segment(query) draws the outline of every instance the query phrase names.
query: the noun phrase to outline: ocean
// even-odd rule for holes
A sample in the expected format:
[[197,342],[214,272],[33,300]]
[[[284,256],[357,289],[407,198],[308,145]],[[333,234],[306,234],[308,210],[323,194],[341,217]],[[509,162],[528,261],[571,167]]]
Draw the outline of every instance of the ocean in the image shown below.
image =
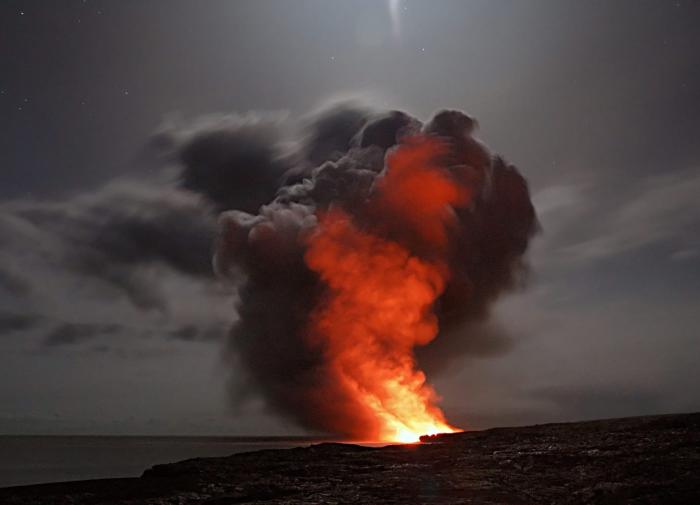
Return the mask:
[[138,477],[148,468],[156,464],[169,463],[190,458],[224,456],[236,453],[265,449],[299,447],[324,441],[320,439],[304,438],[251,437],[183,437],[85,436],[0,436],[0,487],[64,481],[119,477]]

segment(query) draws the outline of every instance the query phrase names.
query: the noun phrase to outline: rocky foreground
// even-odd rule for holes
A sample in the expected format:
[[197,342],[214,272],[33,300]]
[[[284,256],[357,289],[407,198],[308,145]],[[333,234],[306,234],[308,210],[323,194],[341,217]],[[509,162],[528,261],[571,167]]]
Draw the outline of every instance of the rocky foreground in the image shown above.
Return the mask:
[[0,489],[0,504],[204,504],[217,505],[247,503],[285,504],[377,503],[502,504],[547,503],[627,503],[700,504],[700,413],[498,429],[428,437],[422,444],[371,448],[345,444],[321,444],[305,448],[252,452],[221,458],[194,459],[150,468],[139,478],[98,480]]

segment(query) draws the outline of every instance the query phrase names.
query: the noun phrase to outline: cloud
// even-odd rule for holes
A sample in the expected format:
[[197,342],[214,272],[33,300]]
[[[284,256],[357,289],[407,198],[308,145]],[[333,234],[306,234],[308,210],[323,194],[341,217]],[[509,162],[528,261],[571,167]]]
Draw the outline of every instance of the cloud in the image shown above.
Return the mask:
[[0,288],[13,295],[20,296],[28,294],[31,290],[31,286],[21,274],[13,269],[13,268],[10,264],[0,266]]
[[212,271],[212,250],[216,229],[216,217],[211,204],[204,197],[180,188],[162,176],[153,180],[115,180],[93,191],[58,200],[19,199],[0,203],[0,308],[0,330],[14,340],[14,349],[38,350],[80,348],[81,352],[94,352],[84,344],[95,341],[97,345],[106,345],[118,335],[129,334],[129,338],[118,338],[124,354],[148,352],[148,337],[172,341],[172,335],[189,336],[175,330],[185,327],[203,328],[190,338],[198,342],[214,341],[213,327],[230,324],[231,288],[223,288]]
[[199,341],[199,342],[218,341],[222,340],[226,335],[228,330],[225,325],[205,325],[187,324],[168,332],[168,336],[173,339],[184,341],[194,342]]
[[[210,342],[220,339],[236,316],[230,310],[231,299],[235,299],[235,284],[224,286],[214,275],[212,261],[218,211],[232,207],[257,211],[259,206],[273,198],[293,160],[299,160],[315,141],[317,149],[324,139],[308,137],[315,120],[311,118],[292,135],[284,113],[251,113],[247,115],[211,115],[189,122],[169,122],[154,135],[153,142],[165,154],[171,165],[159,173],[114,180],[98,188],[61,199],[47,200],[24,198],[0,202],[0,300],[6,332],[24,336],[23,345],[30,345],[38,336],[40,347],[73,346],[95,339],[114,336],[127,320],[129,334],[142,337],[155,336],[172,341]],[[22,315],[28,305],[51,329],[46,334],[28,333],[37,323]],[[129,345],[140,346],[135,339]]]
[[0,255],[8,258],[15,272],[23,272],[23,278],[16,274],[15,284],[21,283],[22,289],[13,291],[19,296],[39,287],[45,281],[35,269],[43,267],[45,275],[59,275],[70,271],[75,278],[84,277],[92,279],[126,295],[134,305],[147,309],[167,310],[167,302],[150,275],[153,268],[162,268],[193,277],[211,277],[211,245],[215,232],[215,220],[204,203],[196,195],[176,189],[131,181],[112,182],[93,193],[83,194],[67,200],[51,202],[16,200],[0,205]]
[[534,199],[541,216],[545,232],[543,245],[547,253],[553,255],[553,259],[567,264],[588,263],[639,253],[650,247],[666,247],[669,251],[669,256],[676,259],[693,259],[700,247],[700,208],[697,204],[697,195],[700,191],[700,173],[696,170],[670,172],[664,175],[648,176],[638,181],[633,181],[626,187],[610,188],[608,180],[589,181],[585,184],[554,185],[540,191]]
[[43,320],[40,316],[28,314],[0,311],[0,335],[4,335],[13,332],[22,331],[36,327]]
[[123,327],[118,324],[70,323],[63,323],[51,330],[46,336],[44,340],[44,346],[52,347],[79,344],[100,336],[111,335],[120,331]]

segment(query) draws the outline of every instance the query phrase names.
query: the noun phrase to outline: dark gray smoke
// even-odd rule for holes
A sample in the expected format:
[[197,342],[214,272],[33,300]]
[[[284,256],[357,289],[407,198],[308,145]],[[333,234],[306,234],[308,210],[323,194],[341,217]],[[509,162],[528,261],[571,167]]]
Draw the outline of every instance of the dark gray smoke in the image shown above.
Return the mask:
[[271,409],[312,430],[352,435],[353,419],[339,420],[339,415],[353,417],[353,411],[343,406],[352,404],[326,375],[322,356],[306,342],[305,333],[309,315],[323,295],[324,287],[304,262],[305,245],[302,238],[317,225],[317,213],[338,206],[376,233],[378,222],[389,237],[402,234],[401,225],[390,216],[366,213],[366,204],[377,180],[384,174],[386,152],[397,148],[405,137],[420,134],[439,137],[449,144],[449,153],[440,162],[445,170],[467,172],[476,177],[477,194],[471,207],[457,211],[458,229],[450,236],[449,259],[453,277],[436,305],[441,334],[429,345],[418,350],[418,361],[428,372],[437,373],[458,355],[497,353],[508,348],[508,339],[495,323],[488,323],[489,309],[499,295],[517,286],[527,268],[522,257],[538,225],[525,179],[514,168],[472,137],[477,122],[460,111],[441,111],[425,124],[399,110],[381,114],[346,105],[322,113],[310,126],[294,160],[295,166],[288,168],[285,183],[276,189],[276,197],[253,213],[237,210],[222,212],[215,264],[218,274],[240,283],[237,320],[230,332],[228,354],[240,364],[248,379],[243,387],[261,391]]
[[209,117],[188,128],[171,125],[165,127],[153,139],[154,143],[166,149],[183,167],[180,177],[181,187],[204,195],[219,211],[233,208],[254,212],[263,204],[269,202],[274,196],[283,175],[292,165],[285,157],[280,146],[282,122],[281,117],[253,115],[244,116],[230,115]]

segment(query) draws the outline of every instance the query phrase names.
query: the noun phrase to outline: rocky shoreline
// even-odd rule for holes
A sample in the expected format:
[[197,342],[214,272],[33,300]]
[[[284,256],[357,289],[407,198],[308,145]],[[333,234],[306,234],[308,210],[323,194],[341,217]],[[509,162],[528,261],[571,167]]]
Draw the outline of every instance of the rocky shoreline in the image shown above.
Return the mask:
[[201,458],[152,467],[139,478],[111,479],[49,484],[0,489],[0,503],[10,505],[47,504],[200,504],[219,505],[245,503],[285,504],[313,504],[430,503],[449,504],[610,503],[641,503],[685,504],[700,503],[700,414],[681,414],[485,430],[424,438],[424,443],[373,448],[347,444],[326,443],[304,448],[259,451],[218,458]]

